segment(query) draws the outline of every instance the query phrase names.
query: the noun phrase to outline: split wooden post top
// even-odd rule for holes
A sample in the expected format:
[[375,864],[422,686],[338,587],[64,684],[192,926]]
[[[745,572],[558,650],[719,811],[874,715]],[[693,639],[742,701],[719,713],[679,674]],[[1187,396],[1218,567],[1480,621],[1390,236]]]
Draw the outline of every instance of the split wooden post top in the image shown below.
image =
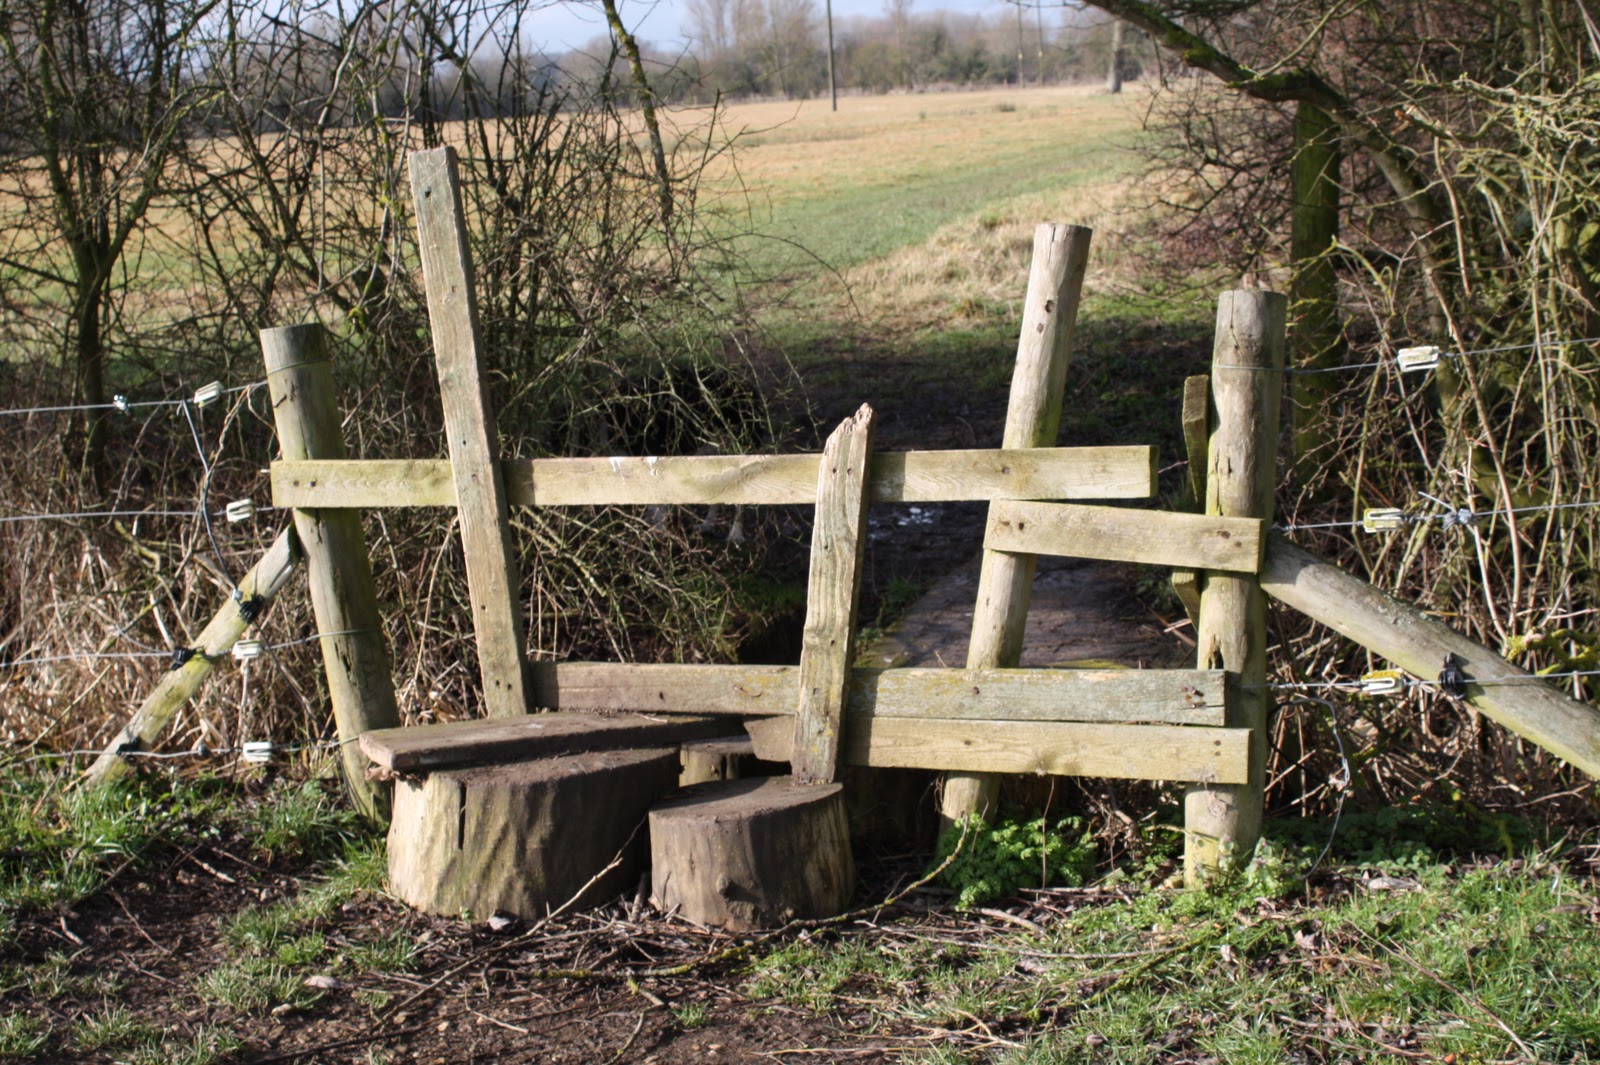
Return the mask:
[[820,466],[800,669],[800,692],[791,758],[794,779],[797,784],[833,783],[838,780],[839,753],[844,711],[854,658],[854,636],[866,533],[867,475],[875,417],[871,407],[865,404],[832,433],[825,445]]
[[521,715],[529,711],[524,671],[524,627],[518,603],[520,584],[510,541],[508,501],[500,460],[497,424],[486,392],[472,267],[462,206],[456,154],[452,147],[411,153],[409,160],[427,301],[443,407],[487,717]]
[[[1226,670],[1238,683],[1228,703],[1228,726],[1249,731],[1249,781],[1242,785],[1191,785],[1185,796],[1185,878],[1194,885],[1230,862],[1247,862],[1259,837],[1263,808],[1270,694],[1266,684],[1266,595],[1254,574],[1208,570],[1205,574],[1196,629],[1199,668]],[[1269,521],[1273,513],[1280,400],[1283,384],[1287,300],[1279,293],[1235,290],[1223,293],[1218,303],[1211,378],[1214,414],[1208,450],[1206,514]]]

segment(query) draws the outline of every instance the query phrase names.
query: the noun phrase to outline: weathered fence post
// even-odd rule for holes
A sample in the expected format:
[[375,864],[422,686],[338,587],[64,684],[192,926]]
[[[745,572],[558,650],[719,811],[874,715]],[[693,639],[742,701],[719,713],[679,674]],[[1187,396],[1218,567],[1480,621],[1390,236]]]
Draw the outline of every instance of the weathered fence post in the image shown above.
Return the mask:
[[875,416],[870,406],[864,405],[829,436],[822,455],[808,585],[807,608],[799,672],[800,690],[791,760],[796,784],[835,783],[839,780],[839,753],[854,652],[854,638],[867,528],[867,465],[871,453]]
[[[1037,227],[1002,447],[1019,448],[1054,446],[1059,431],[1066,375],[1092,233],[1087,227],[1049,224]],[[968,668],[1008,667],[1018,665],[1036,566],[1035,556],[984,550],[967,663]],[[941,806],[942,821],[948,824],[975,812],[987,814],[997,795],[999,778],[991,774],[950,773],[946,775]]]
[[[1199,668],[1228,670],[1230,680],[1227,726],[1251,729],[1249,783],[1242,785],[1193,785],[1185,796],[1185,881],[1194,884],[1229,860],[1247,860],[1258,839],[1262,818],[1267,721],[1271,699],[1265,685],[1265,596],[1255,575],[1209,571],[1204,577],[1197,631]],[[1206,514],[1270,520],[1273,510],[1287,302],[1281,294],[1254,291],[1229,291],[1219,301],[1211,378],[1214,404],[1206,487]]]
[[426,293],[450,457],[487,717],[518,716],[529,712],[525,674],[525,629],[519,604],[519,582],[510,539],[507,495],[500,460],[497,424],[486,393],[473,269],[462,210],[456,152],[450,147],[411,153],[410,170]]
[[[305,553],[314,614],[319,633],[330,698],[338,730],[346,779],[357,805],[366,816],[385,822],[389,814],[389,790],[365,778],[366,757],[352,740],[367,730],[396,727],[399,717],[365,539],[358,512],[345,509],[293,510],[295,528]],[[335,396],[325,331],[318,323],[264,330],[260,332],[281,455],[288,460],[347,458]]]

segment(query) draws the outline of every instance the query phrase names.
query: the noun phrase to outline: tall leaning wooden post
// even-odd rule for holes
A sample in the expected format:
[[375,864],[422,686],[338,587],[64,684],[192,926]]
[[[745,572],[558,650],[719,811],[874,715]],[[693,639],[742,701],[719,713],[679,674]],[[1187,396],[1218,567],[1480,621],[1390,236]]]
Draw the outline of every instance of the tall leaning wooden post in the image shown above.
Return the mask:
[[[1066,377],[1092,233],[1091,228],[1045,223],[1035,230],[1033,255],[1002,444],[1004,448],[1054,447],[1059,430]],[[974,669],[1016,666],[1019,662],[1036,565],[1034,555],[984,550],[966,667]],[[992,774],[950,773],[945,777],[940,818],[947,825],[975,812],[987,815],[997,796],[999,778]]]
[[424,278],[454,484],[482,682],[485,716],[496,717],[524,715],[530,711],[524,672],[525,630],[518,601],[519,582],[509,534],[508,500],[500,461],[497,423],[486,392],[472,264],[461,201],[457,157],[453,147],[411,153],[409,162]]
[[[1226,725],[1251,730],[1248,785],[1192,785],[1185,795],[1185,880],[1193,886],[1227,862],[1247,861],[1260,835],[1270,694],[1265,688],[1265,596],[1255,575],[1208,571],[1204,576],[1197,630],[1199,668],[1227,670],[1230,686]],[[1211,378],[1214,407],[1207,465],[1206,514],[1270,520],[1274,507],[1277,441],[1283,380],[1287,299],[1280,294],[1237,290],[1224,293],[1219,301]]]
[[[342,763],[351,794],[365,816],[386,823],[389,815],[388,788],[366,779],[367,759],[353,740],[366,731],[399,725],[396,697],[378,609],[370,561],[358,511],[346,509],[295,510],[293,514],[295,529],[305,554],[314,614],[318,629],[329,692],[341,744]],[[308,324],[264,330],[260,333],[280,450],[284,460],[343,459],[347,457],[335,395],[326,334],[321,324]]]

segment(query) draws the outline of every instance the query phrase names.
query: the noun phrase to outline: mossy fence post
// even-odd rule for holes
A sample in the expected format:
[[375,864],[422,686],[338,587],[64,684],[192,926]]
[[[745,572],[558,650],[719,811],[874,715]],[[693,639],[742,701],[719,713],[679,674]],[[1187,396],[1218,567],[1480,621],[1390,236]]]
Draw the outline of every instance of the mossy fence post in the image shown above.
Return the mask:
[[[1185,879],[1193,885],[1224,865],[1247,860],[1258,840],[1262,820],[1267,723],[1271,701],[1266,685],[1266,598],[1256,574],[1214,571],[1204,574],[1197,630],[1198,668],[1227,670],[1233,690],[1228,701],[1227,726],[1250,730],[1248,783],[1241,785],[1191,785],[1185,796]],[[1207,515],[1271,520],[1276,479],[1276,453],[1283,379],[1287,301],[1281,294],[1237,290],[1224,293],[1219,300],[1211,377],[1213,405],[1206,485]]]
[[[398,726],[399,716],[370,562],[359,514],[355,509],[294,509],[294,526],[305,554],[315,620],[317,625],[330,698],[341,744],[341,760],[352,796],[363,815],[386,822],[389,815],[389,789],[366,779],[367,759],[353,741],[365,731]],[[334,389],[326,332],[320,324],[308,324],[264,330],[260,332],[281,455],[285,460],[344,459],[347,455]]]

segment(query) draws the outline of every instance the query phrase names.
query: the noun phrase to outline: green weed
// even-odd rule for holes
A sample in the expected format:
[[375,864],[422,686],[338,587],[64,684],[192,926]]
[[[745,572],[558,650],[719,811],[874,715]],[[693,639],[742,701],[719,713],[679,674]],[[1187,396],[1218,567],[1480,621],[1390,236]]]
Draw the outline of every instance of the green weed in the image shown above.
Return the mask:
[[200,1028],[188,1039],[172,1039],[142,1047],[129,1058],[130,1065],[218,1065],[233,1058],[247,1046],[243,1040],[228,1030],[208,1025]]
[[703,1003],[692,1003],[681,1006],[676,1006],[671,1009],[677,1025],[684,1030],[689,1030],[702,1027],[709,1021],[709,1011]]
[[317,859],[332,856],[359,833],[361,826],[358,814],[339,797],[330,795],[320,781],[308,780],[296,784],[282,783],[244,809],[241,826],[256,853],[268,860],[291,858]]
[[[372,837],[348,841],[343,858],[324,881],[312,884],[293,896],[269,905],[241,911],[226,922],[223,929],[224,939],[233,951],[259,956],[274,955],[286,964],[308,964],[307,951],[311,950],[310,926],[329,917],[340,907],[358,894],[381,889],[386,871],[386,856],[383,840]],[[301,961],[286,960],[298,957]]]
[[0,1015],[0,1061],[22,1060],[37,1054],[49,1041],[52,1029],[46,1020],[30,1015],[13,1013]]
[[[919,1000],[897,1007],[899,1018],[917,1024],[1027,1032],[1022,1045],[994,1059],[1009,1063],[1103,1061],[1154,1063],[1188,1057],[1247,1063],[1298,1060],[1313,1046],[1316,1060],[1361,1061],[1425,1056],[1429,1059],[1600,1061],[1600,1026],[1591,1004],[1600,996],[1600,942],[1591,923],[1594,883],[1574,883],[1555,866],[1507,862],[1452,875],[1439,864],[1422,869],[1409,890],[1337,890],[1308,905],[1251,898],[1247,872],[1225,885],[1184,892],[1149,891],[1120,903],[1086,907],[1050,927],[1048,937],[989,935],[975,964],[927,966]],[[1292,883],[1298,849],[1260,852],[1257,885]],[[826,971],[827,959],[807,957],[809,971]],[[932,1053],[923,1062],[949,1060]]]
[[370,942],[352,944],[344,953],[343,957],[346,963],[358,970],[386,973],[403,973],[411,970],[418,954],[418,946],[413,936],[403,930],[394,930]]
[[243,1013],[259,1014],[286,1007],[291,1011],[305,1010],[320,999],[320,993],[304,985],[304,978],[276,961],[251,956],[221,965],[200,978],[195,989],[204,1001],[226,1006]]
[[207,782],[154,782],[136,778],[124,785],[90,790],[67,790],[67,779],[15,769],[0,770],[0,911],[72,905],[97,891],[105,876],[119,867],[137,862],[183,826],[203,817],[215,807],[215,787]]
[[76,1045],[87,1050],[131,1048],[159,1040],[160,1030],[149,1022],[135,1016],[127,1007],[117,1006],[81,1018],[75,1025],[72,1038]]
[[936,864],[956,855],[939,879],[957,891],[957,905],[965,909],[1012,894],[1022,887],[1080,886],[1094,866],[1094,838],[1077,817],[1049,824],[1042,818],[1027,822],[1002,817],[989,824],[979,815],[973,815],[946,830],[939,842]]

